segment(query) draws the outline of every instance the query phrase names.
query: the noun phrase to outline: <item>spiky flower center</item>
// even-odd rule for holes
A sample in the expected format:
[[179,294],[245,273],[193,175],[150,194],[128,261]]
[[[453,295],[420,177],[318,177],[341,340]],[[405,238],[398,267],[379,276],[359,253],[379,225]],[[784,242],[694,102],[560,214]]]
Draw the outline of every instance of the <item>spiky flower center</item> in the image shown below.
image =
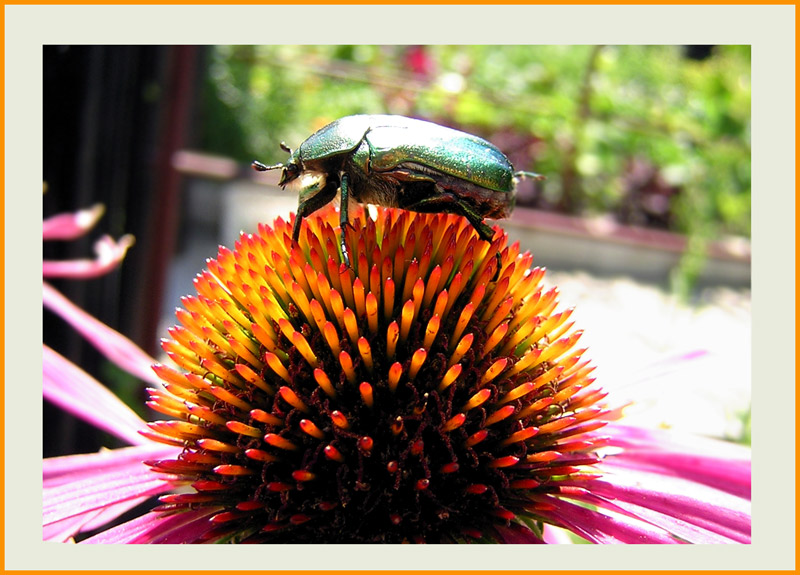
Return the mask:
[[[591,368],[574,347],[580,335],[567,321],[571,311],[556,312],[556,291],[542,289],[543,268],[529,269],[533,258],[499,232],[491,245],[481,240],[463,217],[442,214],[428,215],[379,208],[375,220],[363,214],[346,231],[354,269],[341,265],[336,212],[330,207],[307,219],[298,245],[291,242],[291,225],[280,219],[253,235],[242,235],[232,252],[224,249],[195,280],[198,296],[185,298],[165,351],[184,372],[158,365],[166,390],[151,392],[151,407],[178,419],[151,423],[151,438],[186,447],[178,460],[150,462],[156,471],[174,474],[193,484],[194,492],[164,496],[160,513],[207,505],[216,510],[206,540],[263,542],[446,542],[500,539],[500,529],[540,530],[538,511],[548,508],[547,497],[564,489],[564,482],[597,461],[596,444],[581,440],[581,434],[602,427],[601,390],[587,389]],[[494,273],[499,251],[502,263],[499,274]]]

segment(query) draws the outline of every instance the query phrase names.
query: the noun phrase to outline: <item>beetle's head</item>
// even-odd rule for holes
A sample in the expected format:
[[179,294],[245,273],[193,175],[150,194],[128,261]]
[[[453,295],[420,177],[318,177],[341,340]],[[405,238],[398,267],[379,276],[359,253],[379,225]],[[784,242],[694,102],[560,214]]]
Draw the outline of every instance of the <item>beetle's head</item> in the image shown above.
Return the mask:
[[291,162],[285,165],[279,165],[282,169],[281,176],[279,182],[279,186],[284,186],[289,183],[295,180],[300,174],[302,170],[298,164]]
[[260,171],[268,171],[278,169],[282,170],[278,185],[282,187],[288,187],[290,191],[298,193],[300,202],[302,203],[314,197],[326,186],[327,178],[324,172],[318,171],[304,170],[300,163],[291,158],[286,164],[279,164],[268,166],[256,161],[252,165],[255,170]]
[[281,176],[278,185],[283,186],[297,178],[302,171],[302,169],[298,163],[292,162],[285,164],[281,163],[269,166],[255,160],[252,164],[253,169],[262,172],[281,169]]
[[290,154],[290,156],[286,164],[280,163],[269,166],[257,161],[252,162],[252,167],[256,170],[261,172],[281,169],[281,177],[277,185],[284,186],[297,178],[303,171],[302,165],[300,160],[292,150],[284,142],[280,142],[280,146],[282,150]]

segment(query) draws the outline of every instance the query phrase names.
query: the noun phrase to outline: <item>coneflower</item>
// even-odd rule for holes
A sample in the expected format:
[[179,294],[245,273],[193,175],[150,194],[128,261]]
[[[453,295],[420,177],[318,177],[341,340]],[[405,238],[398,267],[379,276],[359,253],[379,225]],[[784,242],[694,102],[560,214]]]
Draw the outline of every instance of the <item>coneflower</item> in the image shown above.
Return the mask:
[[[171,418],[150,423],[143,436],[162,444],[175,455],[145,461],[162,483],[147,491],[185,485],[179,492],[164,495],[153,512],[87,540],[93,542],[402,543],[501,542],[540,543],[545,541],[544,525],[560,526],[593,542],[749,542],[749,463],[706,457],[708,467],[670,466],[675,454],[657,436],[616,425],[609,434],[602,428],[621,414],[603,405],[604,392],[595,387],[568,310],[558,310],[557,291],[542,288],[543,271],[499,230],[491,244],[481,241],[464,217],[378,208],[374,218],[363,212],[345,231],[353,259],[353,270],[340,264],[338,214],[329,206],[306,219],[298,245],[291,241],[291,223],[280,219],[240,238],[233,250],[223,248],[195,280],[197,295],[184,298],[164,350],[178,367],[155,366],[164,386],[150,391],[149,406]],[[677,476],[683,483],[713,492],[715,497],[650,488],[641,477]]]
[[[298,246],[291,241],[291,226],[283,220],[240,238],[232,252],[224,248],[195,281],[198,296],[185,298],[164,350],[182,370],[157,366],[167,391],[151,391],[151,407],[177,419],[151,423],[148,438],[185,448],[177,459],[150,462],[152,469],[187,479],[196,492],[162,496],[161,513],[208,506],[214,527],[199,539],[259,542],[429,542],[502,541],[512,537],[541,541],[543,522],[567,526],[572,504],[564,504],[599,475],[593,469],[607,440],[593,433],[619,414],[602,407],[603,391],[592,386],[591,367],[577,347],[581,332],[572,330],[571,310],[558,311],[556,289],[542,289],[543,268],[531,268],[532,257],[499,233],[491,244],[480,240],[464,217],[378,209],[374,219],[364,215],[345,231],[355,257],[353,270],[342,265],[337,247],[337,214],[330,208],[308,219]],[[503,266],[496,275],[497,253]]]

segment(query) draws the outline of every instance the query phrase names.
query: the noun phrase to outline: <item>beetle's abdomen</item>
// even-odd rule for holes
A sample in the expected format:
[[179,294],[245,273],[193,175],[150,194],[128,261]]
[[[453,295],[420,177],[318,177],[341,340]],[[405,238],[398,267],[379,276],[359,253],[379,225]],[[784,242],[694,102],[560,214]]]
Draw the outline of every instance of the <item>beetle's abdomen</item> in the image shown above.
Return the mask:
[[469,204],[475,212],[486,218],[501,219],[510,216],[515,204],[516,188],[512,185],[511,191],[498,191],[472,183],[457,177],[439,173],[435,178],[434,194],[451,194],[460,201]]

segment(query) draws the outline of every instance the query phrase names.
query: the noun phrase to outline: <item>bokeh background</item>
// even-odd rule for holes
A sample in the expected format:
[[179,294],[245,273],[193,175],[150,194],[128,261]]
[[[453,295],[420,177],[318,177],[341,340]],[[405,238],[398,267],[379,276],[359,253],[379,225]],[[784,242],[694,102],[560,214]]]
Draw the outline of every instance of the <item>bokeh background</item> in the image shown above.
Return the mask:
[[[82,282],[57,282],[57,286],[74,302],[122,332],[156,356],[181,295],[193,292],[192,280],[220,244],[232,245],[239,233],[294,210],[297,198],[276,188],[277,173],[255,174],[249,167],[254,158],[270,164],[286,159],[279,142],[295,147],[318,128],[341,116],[358,113],[395,113],[427,119],[485,137],[506,152],[517,169],[538,171],[548,178],[542,182],[522,182],[514,216],[500,224],[548,270],[547,281],[560,287],[562,305],[578,307],[573,317],[585,331],[583,340],[598,367],[598,381],[618,401],[636,400],[630,417],[645,425],[672,427],[749,443],[750,372],[750,127],[750,46],[44,46],[44,216],[103,203],[108,211],[95,232],[80,242],[45,244],[45,259],[86,257],[99,234],[134,234],[138,240],[120,269],[105,278]],[[44,341],[104,381],[145,415],[142,389],[113,368],[58,319],[44,313]],[[114,442],[45,404],[44,456],[95,449]]]

